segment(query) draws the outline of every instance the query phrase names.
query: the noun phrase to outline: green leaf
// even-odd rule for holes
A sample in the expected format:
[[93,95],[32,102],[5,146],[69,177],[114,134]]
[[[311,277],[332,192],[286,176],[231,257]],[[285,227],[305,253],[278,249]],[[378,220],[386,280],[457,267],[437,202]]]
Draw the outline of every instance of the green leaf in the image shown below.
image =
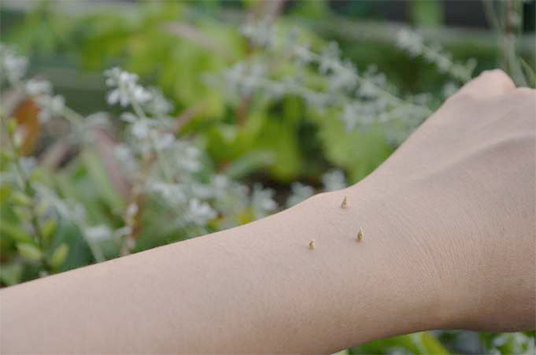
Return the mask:
[[42,258],[42,253],[38,247],[32,244],[28,243],[18,243],[17,245],[17,249],[20,255],[25,258],[31,261],[37,262],[41,260]]
[[274,155],[267,151],[250,151],[234,161],[227,167],[226,171],[226,175],[232,178],[238,179],[246,176],[252,173],[268,166],[275,162]]
[[22,277],[23,268],[21,264],[14,263],[10,264],[2,264],[0,268],[0,281],[8,286],[14,285],[20,282]]
[[41,228],[41,232],[44,238],[44,239],[48,240],[56,228],[56,222],[55,220],[51,218],[44,223]]
[[432,354],[445,355],[450,353],[446,349],[433,335],[428,332],[421,332],[412,334],[388,338],[373,341],[363,344],[351,349],[351,354],[382,354],[389,353],[396,349],[404,350],[409,353],[427,355]]
[[0,234],[3,238],[8,236],[19,242],[31,242],[32,240],[30,236],[21,228],[16,224],[6,219],[2,218],[0,221]]
[[384,133],[379,129],[375,128],[371,128],[366,132],[361,132],[357,130],[347,132],[342,121],[334,117],[329,118],[329,114],[334,115],[337,113],[328,113],[328,115],[315,117],[320,127],[319,137],[323,144],[325,155],[329,162],[336,166],[340,167],[349,173],[350,180],[353,184],[363,178],[379,166],[392,152],[392,148],[386,142]]
[[62,243],[53,253],[50,260],[51,265],[54,269],[58,269],[63,263],[68,255],[69,249],[68,245],[64,243]]
[[11,136],[15,131],[17,127],[17,123],[16,119],[12,118],[11,118],[9,119],[8,119],[6,124],[8,131],[8,132]]
[[[270,165],[269,170],[273,177],[279,181],[288,182],[297,178],[303,170],[303,159],[301,149],[298,143],[296,124],[273,116],[267,116],[263,121],[259,129],[252,133],[250,137],[253,138],[253,145],[254,149],[270,152],[274,157],[274,163]],[[253,113],[250,117],[251,121],[256,119]]]
[[12,194],[12,198],[13,202],[19,205],[26,206],[30,205],[31,203],[31,198],[25,194],[19,191],[14,191]]
[[98,197],[106,202],[110,206],[115,209],[121,209],[124,203],[122,198],[116,190],[114,190],[107,172],[103,163],[95,152],[90,150],[85,150],[82,154],[82,160],[85,165],[88,174],[95,186]]
[[350,354],[348,349],[344,350],[343,350],[336,353],[333,355],[348,355]]
[[420,344],[420,346],[423,350],[423,354],[431,354],[444,355],[448,355],[449,353],[437,339],[432,335],[428,332],[417,333],[412,335],[412,339]]
[[4,185],[0,186],[0,204],[5,202],[11,195],[11,194],[13,191],[11,187],[12,186],[5,184],[7,185]]
[[438,27],[441,25],[443,16],[442,2],[435,0],[429,0],[425,1],[419,0],[414,0],[410,2],[410,15],[414,24],[420,27]]
[[535,88],[536,88],[536,73],[534,69],[522,58],[519,58],[522,67],[525,73],[525,75],[530,87]]

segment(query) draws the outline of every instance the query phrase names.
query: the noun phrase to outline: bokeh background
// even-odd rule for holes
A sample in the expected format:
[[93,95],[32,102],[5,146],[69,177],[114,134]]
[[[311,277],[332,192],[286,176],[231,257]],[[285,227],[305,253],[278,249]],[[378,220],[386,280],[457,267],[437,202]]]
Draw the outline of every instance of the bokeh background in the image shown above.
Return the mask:
[[[536,2],[516,0],[452,1],[441,0],[341,1],[252,0],[232,1],[96,1],[84,0],[44,1],[4,0],[0,3],[2,151],[0,165],[0,284],[4,287],[249,222],[291,206],[318,192],[339,189],[359,181],[383,162],[423,119],[470,78],[487,69],[502,67],[520,86],[536,86],[535,20]],[[341,353],[358,354],[535,354],[534,332],[496,334],[438,330],[370,342]]]

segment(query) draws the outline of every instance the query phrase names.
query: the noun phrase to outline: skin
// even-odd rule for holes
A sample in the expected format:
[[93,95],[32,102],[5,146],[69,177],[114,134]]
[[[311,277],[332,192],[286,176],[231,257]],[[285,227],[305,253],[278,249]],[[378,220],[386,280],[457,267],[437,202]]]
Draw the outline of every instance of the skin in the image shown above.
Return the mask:
[[[291,209],[247,225],[1,290],[1,353],[331,353],[369,340],[428,329],[453,328],[499,331],[514,331],[535,329],[535,262],[536,258],[535,171],[536,92],[530,89],[516,89],[510,79],[501,71],[491,71],[470,82],[429,118],[382,166],[358,184],[341,191],[317,195]],[[364,239],[357,243],[357,232],[363,226]],[[339,208],[346,195],[349,207]],[[315,239],[313,251],[308,244]]]

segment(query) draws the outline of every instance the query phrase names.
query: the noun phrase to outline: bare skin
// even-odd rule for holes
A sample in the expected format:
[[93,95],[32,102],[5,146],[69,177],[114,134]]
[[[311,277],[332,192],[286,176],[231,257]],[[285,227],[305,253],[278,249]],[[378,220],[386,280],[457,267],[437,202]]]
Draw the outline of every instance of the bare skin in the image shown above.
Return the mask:
[[[478,330],[507,331],[535,329],[536,310],[535,262],[536,258],[535,171],[536,92],[528,89],[516,89],[510,79],[501,71],[491,71],[470,82],[426,121],[390,159],[363,181],[342,191],[318,195],[284,212],[240,227],[1,290],[1,353],[332,353],[356,344],[393,335],[436,328],[466,328]],[[363,227],[363,240],[357,243],[358,228]],[[346,195],[349,207],[339,208]],[[315,249],[308,248],[314,238]]]

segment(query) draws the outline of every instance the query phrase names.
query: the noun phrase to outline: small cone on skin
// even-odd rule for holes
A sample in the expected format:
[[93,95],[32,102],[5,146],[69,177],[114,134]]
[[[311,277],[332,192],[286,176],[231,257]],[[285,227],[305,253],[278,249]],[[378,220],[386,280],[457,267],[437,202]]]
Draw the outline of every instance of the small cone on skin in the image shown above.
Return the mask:
[[362,227],[360,227],[357,235],[357,241],[358,243],[362,241],[363,239],[363,231]]
[[348,204],[347,197],[345,196],[341,204],[341,208],[343,208],[343,209],[348,207]]
[[309,244],[309,249],[314,250],[315,248],[315,240],[311,240],[311,242]]

